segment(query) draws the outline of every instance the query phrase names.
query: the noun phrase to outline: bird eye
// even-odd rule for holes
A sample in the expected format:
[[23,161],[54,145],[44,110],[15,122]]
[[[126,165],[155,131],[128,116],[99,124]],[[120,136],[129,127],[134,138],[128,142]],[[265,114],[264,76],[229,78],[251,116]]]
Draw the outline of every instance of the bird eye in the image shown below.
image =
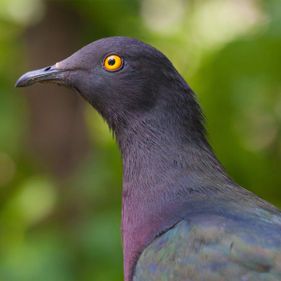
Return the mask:
[[104,69],[110,72],[118,71],[118,70],[122,68],[123,64],[123,60],[120,56],[113,54],[114,55],[110,55],[105,58],[103,64]]

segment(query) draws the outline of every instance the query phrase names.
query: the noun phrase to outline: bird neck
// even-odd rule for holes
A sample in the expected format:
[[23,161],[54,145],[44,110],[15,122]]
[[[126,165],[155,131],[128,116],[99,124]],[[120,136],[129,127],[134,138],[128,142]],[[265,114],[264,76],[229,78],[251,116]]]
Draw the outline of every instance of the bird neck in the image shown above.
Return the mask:
[[[200,110],[196,102],[192,98],[193,106],[190,111],[190,99],[182,103],[171,103],[168,108],[165,103],[156,106],[151,110],[137,118],[131,117],[129,123],[116,134],[122,154],[123,164],[122,229],[123,234],[125,281],[131,281],[135,264],[141,251],[158,235],[178,222],[183,206],[197,197],[199,193],[208,193],[209,182],[216,182],[218,187],[229,180],[213,153],[205,137]],[[177,108],[184,103],[189,108],[189,112],[185,107]]]

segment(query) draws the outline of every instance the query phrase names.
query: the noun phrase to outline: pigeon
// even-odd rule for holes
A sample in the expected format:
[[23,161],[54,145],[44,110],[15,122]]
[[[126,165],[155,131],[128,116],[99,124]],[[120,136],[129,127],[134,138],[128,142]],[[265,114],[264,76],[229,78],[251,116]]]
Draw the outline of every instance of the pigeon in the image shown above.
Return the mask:
[[16,87],[24,87],[39,82],[48,82],[60,84],[73,89],[95,108],[106,121],[115,136],[121,152],[123,168],[122,216],[122,233],[125,281],[238,281],[281,281],[281,214],[280,210],[234,182],[227,174],[217,158],[207,140],[203,116],[195,94],[167,57],[155,48],[136,39],[118,36],[97,40],[79,50],[69,57],[51,66],[28,72],[20,77],[16,83]]

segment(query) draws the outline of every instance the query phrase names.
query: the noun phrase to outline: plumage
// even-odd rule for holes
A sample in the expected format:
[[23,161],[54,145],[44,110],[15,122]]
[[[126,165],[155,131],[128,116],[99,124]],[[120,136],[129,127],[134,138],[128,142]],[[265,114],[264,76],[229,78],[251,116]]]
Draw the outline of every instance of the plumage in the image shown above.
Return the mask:
[[[206,138],[202,114],[193,92],[168,59],[160,52],[152,47],[134,39],[123,37],[112,37],[99,40],[83,48],[65,60],[53,66],[25,74],[17,81],[17,86],[25,86],[38,82],[55,82],[73,88],[87,100],[105,119],[115,135],[122,154],[123,164],[122,227],[124,258],[124,281],[165,280],[189,281],[234,280],[281,280],[281,214],[278,209],[233,182],[226,173],[214,154]],[[106,69],[104,62],[108,56],[116,56],[124,63],[114,71]]]
[[219,211],[212,208],[207,211],[201,211],[181,221],[175,226],[162,235],[157,238],[144,250],[140,257],[136,266],[134,281],[157,280],[213,280],[220,281],[227,280],[231,281],[242,280],[281,280],[281,248],[280,237],[281,223],[280,216],[261,209],[257,212],[254,208],[251,213],[246,212],[241,214],[241,206],[228,206],[224,208],[220,207]]

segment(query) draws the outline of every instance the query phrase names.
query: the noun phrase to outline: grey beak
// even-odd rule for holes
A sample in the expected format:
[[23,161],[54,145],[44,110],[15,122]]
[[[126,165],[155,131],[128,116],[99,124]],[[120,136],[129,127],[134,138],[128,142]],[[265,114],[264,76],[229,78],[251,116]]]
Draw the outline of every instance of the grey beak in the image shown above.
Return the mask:
[[22,75],[17,81],[15,85],[17,87],[24,87],[29,86],[38,82],[52,82],[60,84],[64,83],[63,82],[63,77],[62,73],[65,71],[62,69],[58,69],[56,65],[52,65],[54,66],[49,66],[44,68],[28,72]]

